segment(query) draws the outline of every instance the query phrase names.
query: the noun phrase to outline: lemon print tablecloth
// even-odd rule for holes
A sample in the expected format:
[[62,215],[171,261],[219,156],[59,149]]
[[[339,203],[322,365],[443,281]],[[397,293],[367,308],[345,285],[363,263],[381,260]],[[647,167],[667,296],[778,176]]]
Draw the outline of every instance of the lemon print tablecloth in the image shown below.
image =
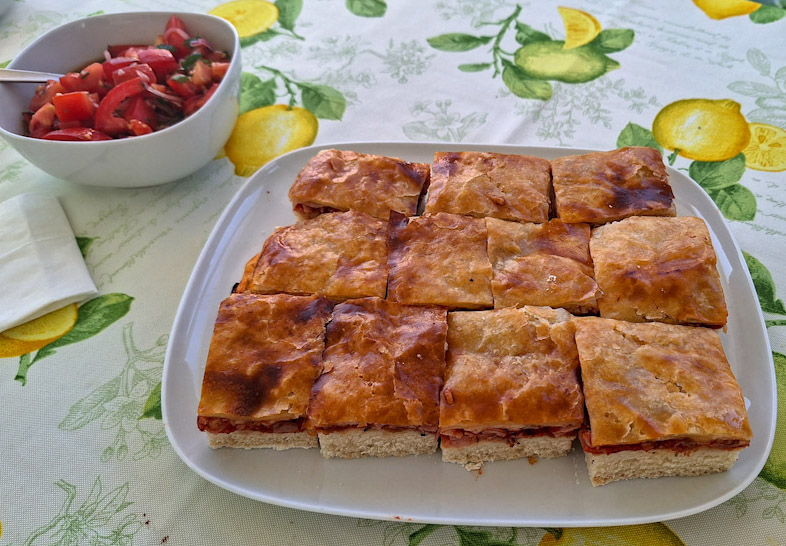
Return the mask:
[[623,527],[561,528],[500,528],[369,520],[300,511],[249,500],[212,485],[183,464],[168,441],[161,411],[161,382],[164,357],[175,312],[199,251],[227,203],[254,170],[288,151],[313,144],[354,141],[386,141],[559,146],[604,149],[636,144],[658,148],[668,164],[692,177],[718,206],[743,250],[767,323],[780,397],[786,397],[786,159],[786,1],[710,0],[653,2],[578,0],[570,3],[494,0],[301,0],[212,2],[203,0],[91,0],[68,4],[52,0],[15,0],[0,18],[0,63],[11,61],[18,51],[48,29],[82,16],[136,10],[211,12],[234,23],[241,37],[243,70],[239,120],[223,154],[191,177],[160,187],[130,190],[97,189],[63,183],[37,169],[0,141],[0,201],[31,190],[60,198],[100,295],[0,337],[0,545],[300,544],[355,545],[647,544],[786,544],[786,423],[780,414],[773,450],[761,474],[744,491],[722,504],[687,518]]

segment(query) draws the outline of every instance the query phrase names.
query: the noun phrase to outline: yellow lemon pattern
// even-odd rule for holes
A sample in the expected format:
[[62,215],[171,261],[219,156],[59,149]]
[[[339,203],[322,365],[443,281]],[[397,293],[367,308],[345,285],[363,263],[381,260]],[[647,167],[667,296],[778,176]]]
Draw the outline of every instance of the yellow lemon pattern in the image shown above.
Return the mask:
[[584,528],[568,528],[546,533],[541,540],[540,546],[606,546],[610,545],[621,546],[684,546],[684,542],[665,525],[660,523],[638,525]]
[[33,352],[63,336],[71,330],[77,321],[78,313],[76,304],[71,304],[33,320],[0,333],[0,358],[19,356]]
[[564,49],[570,49],[582,46],[591,42],[601,33],[601,25],[596,18],[587,12],[576,9],[564,7],[557,7],[565,28],[566,36],[564,43]]
[[760,123],[751,123],[749,127],[750,131],[750,139],[743,152],[746,159],[746,166],[756,170],[778,172],[786,170],[786,131],[778,127]]
[[[601,77],[609,71],[619,68],[621,64],[607,55],[624,50],[633,43],[635,32],[630,29],[602,29],[601,23],[590,13],[569,7],[557,7],[566,31],[565,40],[558,40],[546,33],[535,29],[519,19],[522,8],[518,5],[507,18],[498,21],[486,23],[485,28],[496,26],[498,32],[479,35],[460,33],[448,33],[428,38],[427,42],[432,48],[447,52],[465,52],[490,44],[491,58],[489,62],[462,64],[457,68],[464,72],[492,71],[492,78],[500,76],[504,84],[513,95],[525,99],[550,100],[553,94],[552,81],[574,84],[585,83]],[[514,50],[504,44],[512,33],[518,47]]]
[[663,108],[655,117],[652,130],[655,140],[666,149],[672,150],[685,158],[709,162],[726,160],[734,157],[744,150],[750,141],[750,130],[744,117],[740,112],[740,104],[732,100],[687,99],[674,102]]
[[262,0],[235,0],[218,5],[207,13],[228,20],[236,29],[240,38],[247,38],[265,32],[279,19],[279,9],[275,4]]
[[290,107],[278,104],[264,107],[249,111],[239,117],[234,130],[225,147],[226,154],[235,166],[235,173],[241,176],[248,176],[272,159],[295,149],[311,145],[314,141],[318,130],[318,121],[310,111],[299,107]]
[[749,14],[757,10],[763,6],[760,3],[748,0],[693,0],[694,4],[700,8],[703,12],[711,18],[717,20]]

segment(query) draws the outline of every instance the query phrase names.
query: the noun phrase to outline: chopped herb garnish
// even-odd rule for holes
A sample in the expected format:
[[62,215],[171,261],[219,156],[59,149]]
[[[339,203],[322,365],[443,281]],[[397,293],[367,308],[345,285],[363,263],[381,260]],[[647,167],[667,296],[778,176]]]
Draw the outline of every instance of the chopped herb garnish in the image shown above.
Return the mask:
[[190,70],[198,60],[206,61],[200,53],[193,53],[184,58],[181,65],[184,70]]
[[180,74],[174,74],[170,79],[176,82],[180,83],[184,83],[188,81],[189,81],[189,79],[186,75]]
[[176,53],[176,49],[174,46],[167,44],[160,44],[155,47],[159,49],[164,49],[169,51],[174,54]]

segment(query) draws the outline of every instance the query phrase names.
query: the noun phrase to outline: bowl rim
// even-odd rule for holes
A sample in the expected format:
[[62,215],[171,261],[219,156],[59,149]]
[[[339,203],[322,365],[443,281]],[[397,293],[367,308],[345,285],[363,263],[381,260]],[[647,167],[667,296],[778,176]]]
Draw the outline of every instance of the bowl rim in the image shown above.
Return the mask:
[[[150,15],[198,17],[218,22],[231,32],[234,51],[230,58],[230,64],[227,73],[231,71],[234,66],[241,63],[239,36],[234,26],[227,20],[211,14],[205,13],[168,10],[141,10],[104,14],[84,17],[64,23],[46,31],[16,53],[6,68],[18,68],[15,64],[20,55],[34,47],[54,34],[70,26],[78,26],[83,20],[115,19],[135,15]],[[6,138],[19,139],[30,142],[35,141],[45,142],[60,146],[80,146],[91,145],[95,148],[116,146],[131,139],[137,142],[144,139],[151,139],[181,127],[190,121],[214,101],[221,90],[226,87],[228,79],[224,77],[214,93],[197,112],[163,129],[145,135],[129,136],[124,138],[98,141],[67,141],[47,140],[28,136],[11,131],[0,125],[0,135]]]

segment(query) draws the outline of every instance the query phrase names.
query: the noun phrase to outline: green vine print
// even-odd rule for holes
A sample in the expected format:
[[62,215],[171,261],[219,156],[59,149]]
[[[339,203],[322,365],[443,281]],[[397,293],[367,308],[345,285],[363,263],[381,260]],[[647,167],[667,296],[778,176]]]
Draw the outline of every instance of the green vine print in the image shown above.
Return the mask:
[[131,459],[157,458],[168,443],[161,418],[161,376],[168,335],[161,336],[151,348],[143,350],[138,349],[133,338],[133,321],[123,327],[122,334],[126,357],[125,365],[119,375],[101,385],[71,406],[67,415],[59,425],[59,429],[66,431],[76,431],[98,421],[102,430],[112,432],[114,437],[110,444],[101,452],[101,459],[104,463],[114,458],[120,461],[126,458],[131,447],[135,448]]
[[77,497],[77,487],[62,479],[54,483],[65,492],[66,496],[58,513],[50,522],[33,531],[24,543],[24,546],[70,546],[80,544],[95,546],[131,546],[134,535],[143,527],[136,514],[130,513],[121,516],[133,503],[126,500],[129,490],[128,482],[104,494],[100,477],[96,477],[89,493],[79,506],[74,509],[74,503]]
[[[550,100],[553,93],[552,81],[574,84],[592,81],[619,67],[619,63],[607,55],[620,51],[631,45],[634,39],[634,31],[629,29],[609,29],[600,31],[592,41],[579,47],[565,48],[565,41],[553,39],[548,33],[536,30],[518,19],[523,8],[517,4],[514,11],[504,19],[493,21],[481,21],[476,26],[481,28],[492,27],[493,31],[481,35],[462,33],[450,33],[428,38],[427,42],[435,49],[447,52],[465,52],[488,45],[491,57],[487,62],[459,64],[458,69],[464,72],[492,71],[492,79],[500,76],[506,87],[516,96],[526,99]],[[514,34],[517,49],[511,51],[507,50],[512,44],[506,38],[509,32]]]
[[430,140],[448,142],[460,142],[473,131],[486,123],[488,113],[482,112],[474,112],[464,115],[451,110],[452,101],[448,99],[433,102],[417,102],[409,109],[413,116],[418,116],[426,118],[406,123],[402,127],[404,134],[411,140],[417,141],[422,140]]

